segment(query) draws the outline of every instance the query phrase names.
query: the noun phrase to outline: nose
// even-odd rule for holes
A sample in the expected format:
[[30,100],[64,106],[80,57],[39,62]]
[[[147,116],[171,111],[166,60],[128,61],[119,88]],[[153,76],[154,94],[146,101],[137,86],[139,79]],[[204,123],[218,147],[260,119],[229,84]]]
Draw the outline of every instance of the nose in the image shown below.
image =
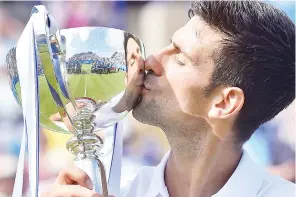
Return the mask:
[[145,64],[144,60],[141,55],[137,52],[136,52],[132,54],[132,60],[133,58],[136,62],[137,69],[139,72],[140,73],[144,72],[144,64]]
[[163,75],[164,69],[164,64],[165,64],[167,59],[172,51],[173,51],[171,46],[169,46],[154,54],[148,57],[145,62],[145,70],[149,72],[153,72],[156,76],[160,76]]
[[148,73],[152,72],[157,76],[161,76],[162,74],[162,69],[161,62],[153,55],[152,55],[148,57],[145,62],[145,70],[149,72]]

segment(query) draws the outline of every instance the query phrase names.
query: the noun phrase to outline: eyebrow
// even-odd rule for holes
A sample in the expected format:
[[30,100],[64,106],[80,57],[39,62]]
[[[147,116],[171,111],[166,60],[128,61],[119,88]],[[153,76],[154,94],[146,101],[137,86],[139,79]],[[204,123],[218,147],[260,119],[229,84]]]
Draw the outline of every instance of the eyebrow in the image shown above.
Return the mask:
[[173,42],[172,38],[170,38],[170,42],[173,44],[174,48],[175,48],[185,55],[192,63],[192,59],[189,55],[189,54],[182,50],[182,48],[174,42]]

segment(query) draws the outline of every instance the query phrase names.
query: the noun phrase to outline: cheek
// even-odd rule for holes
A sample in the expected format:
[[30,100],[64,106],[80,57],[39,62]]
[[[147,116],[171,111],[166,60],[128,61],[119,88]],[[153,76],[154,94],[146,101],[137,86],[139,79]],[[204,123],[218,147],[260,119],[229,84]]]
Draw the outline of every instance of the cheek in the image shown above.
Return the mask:
[[[206,106],[206,101],[204,95],[204,90],[205,84],[202,82],[206,81],[197,73],[192,71],[190,72],[185,73],[179,72],[175,72],[174,75],[168,76],[169,82],[171,85],[173,92],[175,98],[182,111],[188,114],[193,115],[201,115],[203,112],[204,106]],[[175,74],[178,73],[177,75]]]
[[188,114],[196,116],[202,116],[206,114],[207,110],[208,103],[204,93],[204,91],[203,87],[190,87],[186,92],[186,104],[184,107],[184,109]]
[[135,70],[136,71],[134,67],[132,66],[133,67],[129,67],[128,70],[128,78],[127,76],[128,80],[128,84],[129,83],[135,74]]

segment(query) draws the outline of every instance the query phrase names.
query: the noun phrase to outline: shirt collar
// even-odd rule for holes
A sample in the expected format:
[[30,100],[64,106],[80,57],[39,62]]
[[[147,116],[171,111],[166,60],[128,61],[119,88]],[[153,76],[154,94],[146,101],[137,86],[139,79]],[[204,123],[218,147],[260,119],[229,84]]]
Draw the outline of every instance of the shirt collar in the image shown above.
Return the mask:
[[[247,197],[255,197],[261,189],[268,185],[268,182],[262,179],[260,175],[262,173],[263,169],[256,165],[245,150],[242,155],[241,159],[237,167],[234,172],[224,186],[214,195],[211,197],[230,197],[234,196]],[[147,193],[144,197],[156,197],[159,193],[163,197],[167,197],[169,196],[164,180],[164,174],[166,165],[169,157],[170,152],[166,153],[159,165],[156,168]]]
[[152,177],[151,181],[147,194],[146,193],[145,197],[155,197],[159,194],[161,194],[162,197],[169,197],[169,195],[167,189],[165,185],[164,178],[165,169],[170,153],[170,151],[166,153],[161,161],[157,166],[154,172],[153,179]]
[[245,150],[237,167],[229,179],[223,187],[214,195],[211,197],[230,197],[234,196],[247,197],[255,197],[259,193],[261,189],[266,188],[264,187],[268,185],[268,182],[262,179],[264,171],[265,170],[259,167],[251,158]]

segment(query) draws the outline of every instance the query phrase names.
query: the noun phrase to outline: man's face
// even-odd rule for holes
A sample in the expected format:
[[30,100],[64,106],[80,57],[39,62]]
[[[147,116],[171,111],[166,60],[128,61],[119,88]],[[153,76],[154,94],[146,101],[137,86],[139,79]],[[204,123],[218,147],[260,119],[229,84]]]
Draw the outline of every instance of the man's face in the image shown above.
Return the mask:
[[144,79],[144,60],[141,56],[141,52],[139,44],[132,38],[129,38],[127,42],[126,51],[127,57],[126,55],[126,60],[128,68],[128,71],[126,75],[126,88],[124,96],[125,103],[126,107],[125,107],[128,111],[132,110],[138,101],[141,95],[142,88]]
[[174,33],[171,44],[157,53],[151,56],[146,60],[145,67],[149,74],[146,75],[144,84],[147,89],[143,88],[141,101],[133,111],[134,117],[141,122],[161,127],[161,128],[175,125],[186,120],[186,123],[198,123],[197,121],[204,119],[209,110],[211,97],[205,97],[204,89],[210,82],[212,73],[214,68],[213,55],[218,46],[218,42],[222,39],[222,34],[214,30],[205,23],[199,17],[195,16],[184,26]]
[[[127,83],[131,83],[130,82],[134,76],[138,74],[136,73],[140,70],[138,69],[144,69],[144,64],[143,64],[139,61],[143,61],[142,57],[141,59],[141,54],[140,47],[137,43],[133,38],[129,38],[127,44],[127,64],[128,68],[127,79]],[[142,68],[139,68],[140,67]]]

